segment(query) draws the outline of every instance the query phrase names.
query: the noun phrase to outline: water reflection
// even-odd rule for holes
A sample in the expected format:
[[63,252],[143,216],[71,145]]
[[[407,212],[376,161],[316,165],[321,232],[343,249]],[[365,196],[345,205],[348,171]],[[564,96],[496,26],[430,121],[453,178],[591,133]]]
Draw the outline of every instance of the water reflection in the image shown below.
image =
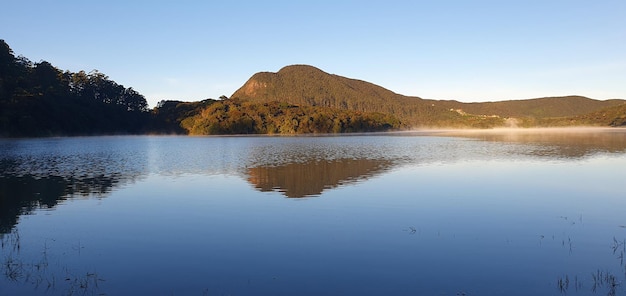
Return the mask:
[[129,138],[119,137],[96,137],[90,138],[25,139],[19,140],[0,140],[0,234],[7,233],[17,224],[19,216],[29,214],[38,209],[52,209],[64,200],[72,198],[105,197],[113,191],[115,187],[134,182],[145,174],[145,157],[139,152],[142,148],[138,137]]
[[102,175],[85,178],[70,178],[52,175],[46,176],[38,176],[27,174],[18,176],[0,176],[0,234],[9,232],[17,223],[19,216],[28,214],[37,209],[50,209],[56,206],[61,202],[69,198],[85,197],[104,197],[110,193],[116,185],[122,182],[118,176],[106,176]]
[[329,189],[363,180],[386,171],[392,166],[392,162],[384,159],[380,160],[374,159],[340,159],[336,160],[311,160],[300,163],[291,163],[279,166],[268,166],[249,168],[248,171],[249,176],[248,181],[255,186],[255,188],[263,192],[276,191],[282,192],[286,197],[293,198],[297,198],[321,195],[325,189]]
[[456,131],[442,133],[442,135],[475,139],[492,142],[499,142],[521,144],[532,146],[533,149],[526,150],[525,154],[535,156],[553,158],[581,158],[599,153],[622,153],[626,151],[626,129],[616,128],[555,128],[553,129],[519,129]]
[[261,192],[278,191],[289,197],[319,196],[329,189],[352,184],[401,167],[472,160],[490,160],[528,157],[546,159],[574,159],[587,157],[600,153],[624,153],[626,149],[626,129],[539,130],[521,129],[514,132],[498,130],[477,131],[390,133],[335,137],[110,137],[0,140],[0,233],[5,233],[15,226],[20,215],[27,214],[38,208],[52,208],[65,199],[80,197],[105,197],[117,188],[153,174],[175,177],[187,175],[234,175],[245,179]]
[[[625,291],[621,282],[626,271],[623,259],[626,249],[623,227],[624,191],[620,181],[620,170],[626,162],[625,132],[608,135],[512,135],[493,132],[449,134],[431,132],[378,134],[341,137],[127,137],[27,140],[0,140],[0,213],[1,217],[0,250],[0,295],[106,294],[154,295],[166,291],[180,295],[341,295],[346,293],[365,295],[542,295],[549,294],[588,295],[597,288],[598,295]],[[266,191],[278,191],[286,197],[327,196],[303,203],[281,198],[261,198]],[[72,198],[107,196],[106,200],[63,201]],[[59,208],[41,215],[37,209]],[[34,293],[25,293],[34,278]]]

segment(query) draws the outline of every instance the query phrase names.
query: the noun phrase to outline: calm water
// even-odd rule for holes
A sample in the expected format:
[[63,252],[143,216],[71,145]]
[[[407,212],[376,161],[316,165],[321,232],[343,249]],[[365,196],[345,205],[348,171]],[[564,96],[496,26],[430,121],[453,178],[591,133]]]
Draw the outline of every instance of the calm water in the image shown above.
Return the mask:
[[588,130],[581,132],[426,132],[328,137],[106,137],[0,140],[0,229],[2,245],[0,252],[0,295],[534,295],[626,295],[626,266],[623,258],[626,251],[626,190],[624,179],[626,163],[626,130]]

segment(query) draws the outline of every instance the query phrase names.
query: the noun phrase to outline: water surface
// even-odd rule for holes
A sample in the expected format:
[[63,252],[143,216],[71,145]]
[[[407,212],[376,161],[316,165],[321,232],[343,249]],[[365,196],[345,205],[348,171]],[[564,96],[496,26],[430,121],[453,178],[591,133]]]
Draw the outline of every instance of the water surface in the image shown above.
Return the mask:
[[0,230],[2,234],[0,295],[349,295],[623,295],[626,270],[623,259],[626,248],[626,190],[623,185],[623,169],[626,164],[626,131],[620,129],[594,130],[572,132],[423,132],[338,136],[270,137],[105,137],[0,140]]

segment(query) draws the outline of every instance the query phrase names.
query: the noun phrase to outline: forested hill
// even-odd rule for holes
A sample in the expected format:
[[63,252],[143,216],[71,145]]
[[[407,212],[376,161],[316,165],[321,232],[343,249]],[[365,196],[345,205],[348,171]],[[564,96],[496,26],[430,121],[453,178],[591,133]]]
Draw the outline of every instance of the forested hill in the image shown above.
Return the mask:
[[262,72],[253,75],[242,87],[232,94],[231,98],[257,103],[274,101],[278,101],[301,106],[317,106],[362,112],[376,112],[395,115],[402,118],[409,125],[417,125],[428,126],[434,123],[451,124],[459,119],[459,115],[449,111],[449,107],[439,104],[434,104],[416,97],[406,97],[371,83],[327,73],[315,67],[304,65],[293,65],[282,68],[278,73]]
[[286,66],[276,73],[262,72],[255,74],[239,89],[231,97],[253,102],[280,101],[298,105],[323,106],[342,109],[370,112],[378,112],[395,115],[410,126],[453,126],[488,127],[503,123],[493,118],[537,118],[578,116],[596,111],[600,109],[625,104],[625,100],[613,100],[601,101],[579,96],[570,96],[478,103],[464,103],[456,101],[429,100],[416,97],[404,96],[368,82],[330,74],[311,66],[303,65]]
[[146,132],[150,116],[146,99],[132,88],[127,88],[111,80],[104,74],[94,70],[88,73],[82,71],[75,73],[60,70],[44,60],[35,64],[23,56],[16,57],[10,47],[4,40],[0,40],[0,136],[30,136],[87,135],[118,134],[134,134]]

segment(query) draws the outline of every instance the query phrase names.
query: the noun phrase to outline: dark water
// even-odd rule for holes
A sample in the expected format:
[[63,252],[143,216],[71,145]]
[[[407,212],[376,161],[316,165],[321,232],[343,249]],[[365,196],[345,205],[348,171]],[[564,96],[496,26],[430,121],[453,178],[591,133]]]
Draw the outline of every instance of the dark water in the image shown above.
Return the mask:
[[426,132],[328,137],[106,137],[0,140],[0,234],[0,295],[574,295],[626,295],[626,266],[623,258],[626,251],[626,189],[624,179],[626,163],[626,130],[600,130],[508,133],[504,132]]

